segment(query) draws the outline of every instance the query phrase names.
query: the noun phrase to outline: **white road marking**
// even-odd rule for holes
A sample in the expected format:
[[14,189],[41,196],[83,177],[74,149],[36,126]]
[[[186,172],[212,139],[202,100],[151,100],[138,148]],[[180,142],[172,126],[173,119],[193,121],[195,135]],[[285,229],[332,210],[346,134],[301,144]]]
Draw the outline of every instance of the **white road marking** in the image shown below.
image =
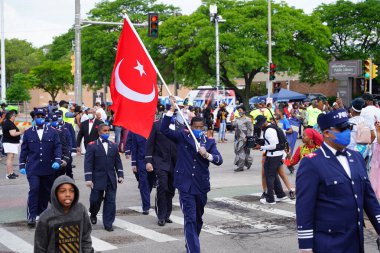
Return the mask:
[[7,247],[9,249],[14,252],[23,253],[29,253],[34,251],[34,247],[30,244],[19,237],[8,231],[2,228],[0,228],[0,243]]
[[[296,201],[294,200],[289,199],[285,200],[280,202],[282,202],[291,204],[295,205],[296,203]],[[252,193],[254,194],[249,194],[252,196],[261,197],[262,193]]]
[[92,241],[92,245],[96,252],[97,251],[105,251],[117,249],[117,247],[107,242],[92,236],[91,235]]
[[[229,231],[225,230],[222,229],[215,226],[209,225],[205,225],[204,223],[202,230],[203,231],[214,235],[231,234]],[[170,218],[173,222],[179,224],[183,226],[184,224],[184,218],[179,216],[171,215]],[[141,208],[140,206],[136,206],[134,207],[130,207],[128,208],[134,211],[141,212]],[[156,216],[154,212],[150,212],[149,215],[155,217],[157,217]]]
[[[157,242],[162,242],[175,241],[179,239],[177,239],[168,235],[160,233],[155,231],[126,221],[118,218],[115,218],[113,225],[133,233],[144,237],[153,240]],[[100,214],[98,214],[98,220],[102,221],[102,218]]]
[[[274,230],[285,229],[285,227],[283,226],[274,225],[266,222],[257,221],[247,217],[237,215],[226,210],[220,210],[204,207],[204,211],[206,214],[218,217],[222,219],[231,220],[237,222],[239,222],[243,224],[248,225],[256,229],[269,230]],[[175,205],[179,206],[179,203],[173,203],[173,205]]]
[[215,198],[212,200],[216,201],[221,202],[232,205],[239,206],[245,208],[264,212],[283,216],[293,218],[297,217],[296,216],[294,212],[278,209],[273,208],[264,206],[265,205],[260,205],[249,203],[234,199],[230,198],[223,197],[219,198]]

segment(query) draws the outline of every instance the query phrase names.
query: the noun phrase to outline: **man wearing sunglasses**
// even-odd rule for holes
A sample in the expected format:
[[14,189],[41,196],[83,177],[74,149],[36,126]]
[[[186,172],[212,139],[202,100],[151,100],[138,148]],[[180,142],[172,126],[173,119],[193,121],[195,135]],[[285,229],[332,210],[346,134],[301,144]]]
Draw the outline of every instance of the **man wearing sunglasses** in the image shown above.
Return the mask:
[[322,133],[324,140],[321,148],[310,154],[306,155],[302,161],[298,170],[296,182],[297,198],[296,207],[297,227],[300,252],[320,252],[353,253],[364,252],[364,239],[363,235],[364,215],[364,210],[377,233],[380,234],[380,206],[372,189],[366,170],[364,161],[360,153],[346,148],[350,142],[351,126],[348,121],[348,114],[346,110],[340,109],[319,116],[317,121]]

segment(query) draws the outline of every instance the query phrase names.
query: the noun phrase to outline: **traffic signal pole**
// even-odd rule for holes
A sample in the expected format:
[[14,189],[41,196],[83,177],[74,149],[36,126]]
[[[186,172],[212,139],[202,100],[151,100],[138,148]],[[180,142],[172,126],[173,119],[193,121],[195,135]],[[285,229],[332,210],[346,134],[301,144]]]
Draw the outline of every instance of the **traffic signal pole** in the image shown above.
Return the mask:
[[80,4],[80,0],[75,0],[75,23],[74,27],[75,33],[75,46],[74,50],[75,58],[74,82],[74,84],[75,101],[77,105],[82,106],[82,87],[81,66],[81,27]]
[[1,0],[1,98],[2,102],[5,102],[6,98],[6,72],[5,53],[5,43],[4,24],[4,0]]
[[370,71],[369,86],[369,93],[372,94],[372,85],[373,69],[373,61],[371,56],[370,67]]

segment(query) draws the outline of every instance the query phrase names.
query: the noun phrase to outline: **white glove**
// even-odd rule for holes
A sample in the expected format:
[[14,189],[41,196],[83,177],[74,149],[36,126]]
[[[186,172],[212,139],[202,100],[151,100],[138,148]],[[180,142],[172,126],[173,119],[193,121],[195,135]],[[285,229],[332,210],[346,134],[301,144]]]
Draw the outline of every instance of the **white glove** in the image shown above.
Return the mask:
[[208,153],[205,147],[201,146],[203,147],[200,147],[198,153],[199,151],[199,153],[202,157],[207,158],[208,157]]
[[151,163],[147,163],[146,165],[146,169],[148,172],[152,172],[153,170],[153,165]]
[[87,187],[91,188],[92,190],[93,186],[93,182],[91,181],[86,181],[85,183]]

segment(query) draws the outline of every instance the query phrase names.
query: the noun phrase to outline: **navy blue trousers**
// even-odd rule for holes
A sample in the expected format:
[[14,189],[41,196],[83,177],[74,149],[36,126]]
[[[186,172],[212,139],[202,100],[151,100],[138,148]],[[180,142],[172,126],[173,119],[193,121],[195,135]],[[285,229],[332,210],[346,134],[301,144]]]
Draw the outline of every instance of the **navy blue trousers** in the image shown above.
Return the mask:
[[200,253],[200,247],[199,236],[203,225],[203,221],[202,217],[204,213],[204,208],[207,202],[207,194],[192,194],[180,191],[179,194],[179,198],[181,207],[184,217],[184,231],[186,243],[186,248],[188,253]]
[[31,175],[27,177],[29,184],[29,191],[27,205],[28,205],[27,214],[27,219],[34,218],[42,213],[47,207],[50,200],[51,189],[55,178],[54,174],[52,175],[43,176]]
[[90,206],[89,210],[91,214],[91,216],[96,216],[98,213],[100,209],[103,198],[104,196],[103,209],[103,225],[108,228],[111,227],[115,219],[116,211],[116,190],[113,186],[111,182],[109,180],[106,190],[99,190],[93,189],[91,190],[90,199]]
[[150,194],[152,190],[155,180],[155,172],[147,172],[145,166],[138,166],[137,171],[138,180],[139,184],[139,189],[142,202],[142,207],[143,211],[149,211],[150,207],[151,207],[150,202]]

